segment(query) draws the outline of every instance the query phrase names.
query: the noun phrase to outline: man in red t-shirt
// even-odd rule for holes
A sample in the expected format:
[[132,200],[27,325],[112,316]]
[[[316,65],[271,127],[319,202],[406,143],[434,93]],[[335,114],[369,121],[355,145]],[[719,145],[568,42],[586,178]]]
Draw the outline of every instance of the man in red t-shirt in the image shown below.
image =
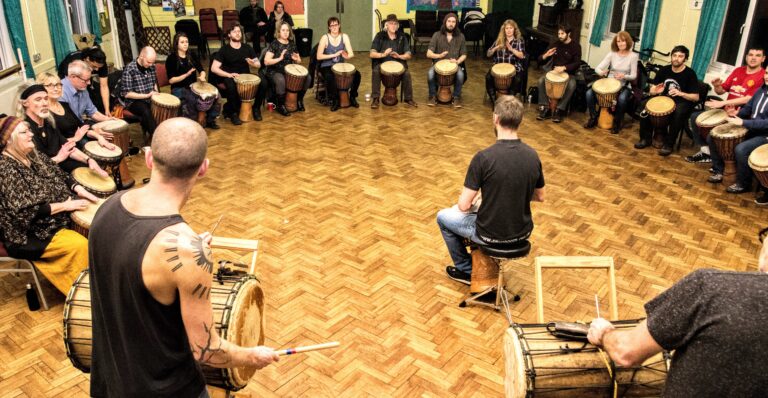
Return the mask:
[[[762,65],[765,60],[765,50],[759,47],[750,47],[745,58],[746,65],[735,68],[724,82],[719,78],[710,81],[718,95],[728,93],[727,100],[713,100],[705,102],[705,106],[712,109],[719,108],[725,109],[730,117],[735,116],[741,106],[747,103],[752,96],[763,83],[764,70]],[[696,154],[685,157],[686,161],[694,163],[711,163],[710,151],[705,139],[701,137],[695,120],[703,111],[692,113],[690,120],[694,143],[701,148]]]

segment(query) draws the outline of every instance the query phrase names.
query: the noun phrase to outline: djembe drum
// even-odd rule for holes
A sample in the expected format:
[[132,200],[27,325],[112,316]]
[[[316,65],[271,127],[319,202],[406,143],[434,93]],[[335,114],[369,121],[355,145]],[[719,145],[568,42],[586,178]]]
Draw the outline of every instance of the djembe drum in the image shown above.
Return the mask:
[[514,65],[510,63],[497,63],[491,67],[491,75],[494,81],[494,85],[497,95],[506,95],[510,93],[510,89],[515,75],[516,75],[516,69]]
[[652,144],[654,148],[661,148],[663,145],[663,138],[666,132],[671,114],[675,111],[676,105],[673,99],[666,96],[660,95],[654,97],[647,101],[644,112],[646,113],[654,130]]
[[603,78],[593,82],[592,89],[595,94],[599,107],[601,108],[598,120],[598,127],[607,130],[613,128],[613,116],[609,109],[616,107],[618,95],[622,87],[621,81],[614,78]]
[[88,238],[90,226],[97,211],[104,202],[104,199],[100,199],[98,202],[94,203],[89,202],[86,209],[72,212],[70,214],[72,221],[72,229],[87,238]]
[[439,61],[434,64],[434,69],[437,79],[439,88],[437,94],[437,100],[443,103],[450,103],[453,98],[451,88],[454,84],[459,67],[457,63],[445,59]]
[[763,187],[768,188],[768,144],[765,144],[752,151],[748,159],[748,163],[760,183]]
[[[195,82],[189,86],[191,91],[195,96],[196,100],[195,107],[198,111],[197,116],[197,122],[204,127],[206,124],[206,114],[215,104],[219,96],[218,89],[212,84],[205,82]],[[241,113],[241,121],[243,115]]]
[[381,80],[385,88],[385,91],[381,101],[384,105],[393,106],[398,103],[397,92],[397,88],[401,81],[402,77],[405,72],[405,68],[402,63],[395,61],[388,61],[381,63],[380,70]]
[[554,71],[546,72],[545,79],[545,89],[549,102],[551,112],[554,113],[557,107],[559,100],[563,97],[569,81],[570,77],[566,72],[559,73]]
[[129,129],[129,124],[123,120],[117,119],[113,120],[109,120],[97,123],[92,126],[94,129],[98,129],[109,134],[107,136],[111,135],[111,141],[120,148],[122,154],[117,171],[113,171],[113,175],[117,188],[122,190],[127,189],[133,186],[135,182],[130,173],[126,160],[128,154],[130,143]]
[[80,167],[73,170],[71,174],[73,178],[78,184],[83,186],[86,190],[99,197],[104,198],[109,197],[117,191],[117,187],[113,179],[99,175],[88,167]]
[[[263,345],[265,337],[264,332],[264,295],[259,280],[252,276],[238,277],[217,276],[214,276],[210,294],[216,330],[221,338],[243,347],[250,347]],[[84,270],[77,279],[70,290],[65,302],[63,339],[68,356],[74,366],[84,372],[89,373],[92,361],[92,330],[91,299],[88,270]],[[243,389],[255,372],[256,368],[216,368],[201,366],[207,384],[231,391]]]
[[711,109],[701,113],[696,119],[695,122],[698,128],[700,136],[705,143],[710,131],[717,126],[725,123],[728,116],[726,111],[722,109]]
[[168,119],[178,116],[181,103],[180,99],[171,94],[163,93],[158,93],[160,94],[153,95],[151,99],[151,110],[153,117],[158,125]]
[[261,81],[259,76],[251,74],[240,74],[234,79],[241,102],[239,113],[239,119],[245,122],[253,120],[253,113],[252,113],[256,95]]
[[[540,396],[558,398],[578,398],[613,397],[614,387],[618,388],[618,395],[624,397],[647,397],[660,396],[664,388],[669,367],[668,353],[659,353],[646,360],[642,365],[633,367],[611,367],[614,378],[610,374],[605,359],[597,347],[584,340],[559,338],[554,336],[555,322],[548,324],[514,324],[506,331],[504,339],[505,373],[505,397],[510,398],[524,398]],[[634,327],[639,323],[638,319],[612,322],[617,330],[626,330]]]
[[748,130],[744,127],[731,124],[723,124],[713,128],[710,132],[712,140],[724,162],[723,181],[726,186],[732,185],[736,180],[735,147],[744,140]]
[[350,98],[349,91],[352,85],[355,73],[355,66],[349,63],[337,63],[332,66],[332,72],[334,73],[335,83],[339,98],[339,106],[342,108],[346,108],[350,106]]
[[286,98],[285,103],[286,109],[290,112],[295,112],[298,108],[298,98],[297,94],[304,89],[308,75],[308,70],[301,65],[295,64],[290,64],[285,66],[285,70]]

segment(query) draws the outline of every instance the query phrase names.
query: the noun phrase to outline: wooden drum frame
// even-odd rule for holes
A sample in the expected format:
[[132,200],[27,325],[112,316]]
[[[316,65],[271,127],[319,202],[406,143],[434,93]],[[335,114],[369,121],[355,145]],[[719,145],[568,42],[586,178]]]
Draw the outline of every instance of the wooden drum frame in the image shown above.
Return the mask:
[[517,72],[515,65],[508,63],[499,63],[492,66],[490,72],[494,82],[494,87],[498,95],[508,95],[510,91],[510,87]]
[[196,99],[195,109],[198,111],[197,117],[197,121],[200,125],[205,126],[207,117],[206,114],[216,103],[219,97],[218,89],[210,83],[198,81],[190,85],[191,92],[195,95]]
[[381,102],[385,105],[389,106],[393,106],[398,103],[397,88],[401,81],[402,77],[405,72],[405,67],[402,63],[395,61],[386,61],[380,64],[380,73],[382,84],[384,85],[385,89]]
[[456,75],[459,69],[459,65],[457,63],[444,59],[434,63],[434,70],[437,80],[439,88],[437,94],[437,100],[442,103],[451,103],[453,99],[453,95],[451,90],[455,83]]
[[618,95],[622,88],[622,83],[618,79],[612,78],[603,78],[593,82],[592,89],[598,102],[599,107],[601,108],[598,120],[598,127],[602,129],[608,130],[613,127],[613,114],[609,111],[616,106]]
[[129,129],[129,124],[123,120],[108,120],[94,124],[92,128],[99,129],[112,135],[111,141],[122,150],[122,156],[117,170],[112,170],[113,175],[117,188],[121,190],[130,188],[134,185],[135,181],[132,177],[128,168],[126,158],[128,154],[130,143]]
[[753,151],[748,158],[748,163],[760,183],[763,187],[768,188],[768,144],[764,144]]
[[673,99],[667,96],[660,95],[652,98],[646,102],[645,111],[650,119],[650,121],[654,131],[652,143],[654,148],[661,148],[663,144],[664,135],[669,132],[666,131],[669,124],[670,115],[675,111],[676,105]]
[[559,100],[563,97],[569,81],[571,77],[565,72],[559,73],[554,71],[546,72],[545,79],[545,89],[549,102],[551,112],[554,113],[557,107]]
[[349,91],[352,85],[356,69],[354,65],[349,63],[336,63],[331,68],[334,75],[335,83],[339,98],[339,106],[343,108],[351,107]]
[[153,117],[158,125],[168,119],[178,116],[181,103],[180,99],[171,94],[163,93],[159,93],[152,96],[151,101],[151,110]]
[[239,74],[234,80],[236,84],[239,97],[240,97],[241,103],[239,113],[239,119],[244,122],[252,121],[254,117],[252,113],[256,95],[261,81],[259,76],[251,74]]
[[298,98],[297,93],[304,90],[305,83],[308,76],[308,70],[301,65],[295,64],[290,64],[285,66],[285,70],[284,77],[285,75],[286,92],[285,107],[290,112],[295,112],[298,108]]
[[736,182],[736,174],[735,147],[742,142],[743,142],[748,130],[744,127],[731,124],[723,124],[713,128],[710,133],[712,140],[724,162],[723,179],[724,185],[729,186]]

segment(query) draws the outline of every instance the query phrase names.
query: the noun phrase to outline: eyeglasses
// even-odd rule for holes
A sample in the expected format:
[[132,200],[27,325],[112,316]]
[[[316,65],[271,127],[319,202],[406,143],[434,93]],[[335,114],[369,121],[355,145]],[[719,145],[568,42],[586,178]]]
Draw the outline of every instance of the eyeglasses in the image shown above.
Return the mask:
[[44,87],[47,89],[58,88],[62,88],[62,83],[51,83],[49,84],[44,84]]
[[336,23],[329,25],[329,27],[336,27],[341,26],[337,23]]
[[89,82],[89,79],[85,79],[78,75],[73,75],[73,77],[75,77],[84,82],[87,83]]

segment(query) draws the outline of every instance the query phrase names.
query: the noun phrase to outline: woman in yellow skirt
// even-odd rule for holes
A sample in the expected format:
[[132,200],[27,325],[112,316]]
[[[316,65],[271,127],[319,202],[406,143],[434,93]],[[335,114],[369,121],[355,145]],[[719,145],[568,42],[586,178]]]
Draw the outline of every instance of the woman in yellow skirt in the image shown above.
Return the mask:
[[[86,238],[66,227],[70,224],[69,212],[85,209],[89,200],[94,202],[98,199],[88,192],[55,164],[50,158],[38,152],[32,139],[33,135],[27,123],[17,117],[0,115],[0,196],[0,233],[7,251],[12,257],[30,260],[57,289],[66,294],[79,274],[88,264],[88,243]],[[41,84],[26,90],[45,90]],[[73,193],[78,196],[86,199],[72,199]]]

